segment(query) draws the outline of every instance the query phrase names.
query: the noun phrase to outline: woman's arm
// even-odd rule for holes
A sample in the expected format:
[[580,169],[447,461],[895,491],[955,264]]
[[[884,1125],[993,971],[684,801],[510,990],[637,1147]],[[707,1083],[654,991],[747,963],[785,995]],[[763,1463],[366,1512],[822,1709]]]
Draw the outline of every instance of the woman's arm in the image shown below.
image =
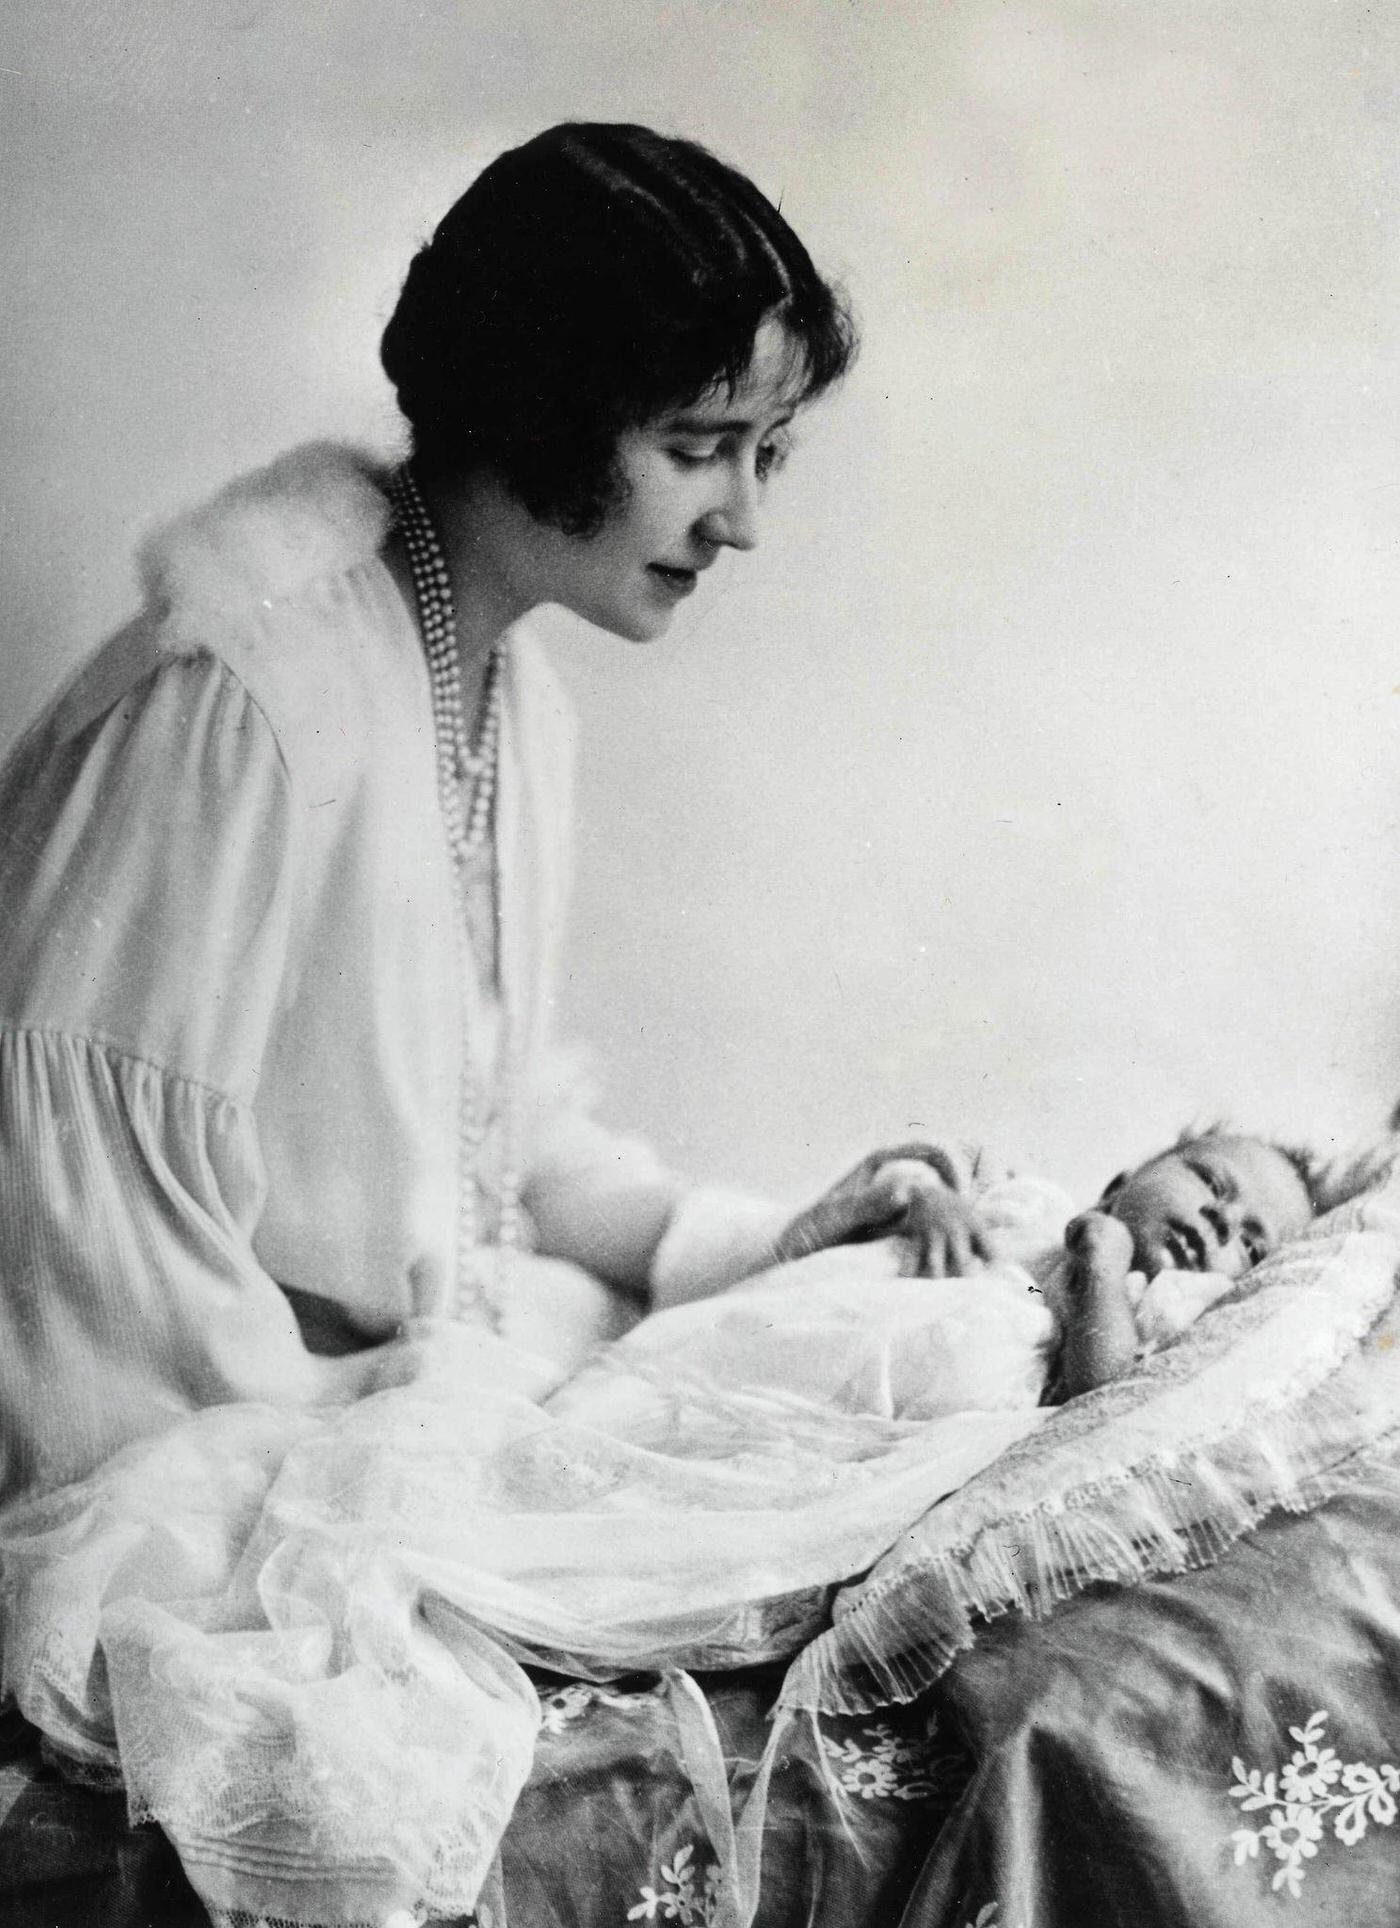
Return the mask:
[[923,1276],[961,1276],[992,1255],[987,1233],[964,1187],[965,1174],[946,1150],[920,1143],[873,1152],[811,1205],[797,1212],[740,1190],[685,1187],[642,1142],[611,1133],[577,1110],[556,1118],[526,1197],[542,1253],[570,1259],[622,1289],[647,1294],[654,1309],[662,1309],[712,1295],[756,1273],[835,1245],[897,1234],[909,1243],[912,1270]]
[[909,1247],[909,1270],[921,1277],[963,1277],[993,1256],[989,1235],[965,1186],[966,1175],[945,1148],[917,1142],[873,1152],[810,1205],[796,1212],[739,1190],[686,1187],[639,1141],[611,1133],[580,1113],[556,1123],[550,1152],[526,1195],[543,1253],[569,1259],[625,1290],[646,1294],[656,1310],[712,1295],[752,1275],[830,1247],[899,1235]]
[[564,1103],[549,1120],[522,1197],[534,1229],[536,1247],[544,1256],[568,1260],[622,1291],[642,1298],[648,1292],[654,1259],[686,1189],[643,1141],[607,1130],[578,1105]]

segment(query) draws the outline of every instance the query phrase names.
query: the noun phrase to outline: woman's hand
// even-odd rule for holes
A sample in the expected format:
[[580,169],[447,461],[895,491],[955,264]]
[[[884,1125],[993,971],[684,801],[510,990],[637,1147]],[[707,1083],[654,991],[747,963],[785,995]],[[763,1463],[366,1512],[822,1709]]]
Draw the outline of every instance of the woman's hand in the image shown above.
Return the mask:
[[775,1242],[775,1259],[781,1262],[803,1257],[831,1246],[898,1234],[910,1242],[916,1276],[963,1276],[992,1256],[986,1233],[974,1209],[957,1189],[957,1172],[950,1159],[936,1147],[913,1144],[872,1152],[816,1202],[794,1218]]

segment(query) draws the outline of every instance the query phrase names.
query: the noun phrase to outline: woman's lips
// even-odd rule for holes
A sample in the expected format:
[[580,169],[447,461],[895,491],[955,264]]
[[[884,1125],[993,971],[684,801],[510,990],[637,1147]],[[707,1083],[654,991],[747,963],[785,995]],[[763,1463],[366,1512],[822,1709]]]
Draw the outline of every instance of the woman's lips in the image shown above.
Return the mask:
[[648,567],[672,593],[679,597],[687,596],[695,589],[698,579],[698,572],[694,569],[675,567],[654,562]]

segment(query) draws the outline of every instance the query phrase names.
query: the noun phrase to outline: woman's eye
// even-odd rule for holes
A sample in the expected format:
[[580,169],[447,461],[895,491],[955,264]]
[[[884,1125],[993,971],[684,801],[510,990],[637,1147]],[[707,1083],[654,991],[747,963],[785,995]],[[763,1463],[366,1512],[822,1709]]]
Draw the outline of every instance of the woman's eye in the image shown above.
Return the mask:
[[790,453],[790,444],[784,441],[774,441],[761,444],[755,454],[755,472],[759,480],[765,480],[780,471],[786,462]]
[[690,444],[681,446],[672,446],[668,451],[671,458],[681,468],[700,468],[714,461],[719,452],[718,444],[710,446]]

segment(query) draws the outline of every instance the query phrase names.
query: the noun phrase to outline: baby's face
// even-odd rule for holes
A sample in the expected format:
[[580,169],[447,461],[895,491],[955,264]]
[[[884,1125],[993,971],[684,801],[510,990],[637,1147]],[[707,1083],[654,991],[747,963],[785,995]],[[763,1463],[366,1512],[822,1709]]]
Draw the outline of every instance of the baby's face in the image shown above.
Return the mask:
[[1302,1178],[1282,1151],[1257,1139],[1209,1134],[1162,1154],[1110,1184],[1099,1207],[1124,1223],[1133,1235],[1135,1265],[1150,1276],[1164,1269],[1217,1272],[1232,1279],[1241,1276],[1284,1241],[1299,1234],[1312,1218],[1312,1205]]

